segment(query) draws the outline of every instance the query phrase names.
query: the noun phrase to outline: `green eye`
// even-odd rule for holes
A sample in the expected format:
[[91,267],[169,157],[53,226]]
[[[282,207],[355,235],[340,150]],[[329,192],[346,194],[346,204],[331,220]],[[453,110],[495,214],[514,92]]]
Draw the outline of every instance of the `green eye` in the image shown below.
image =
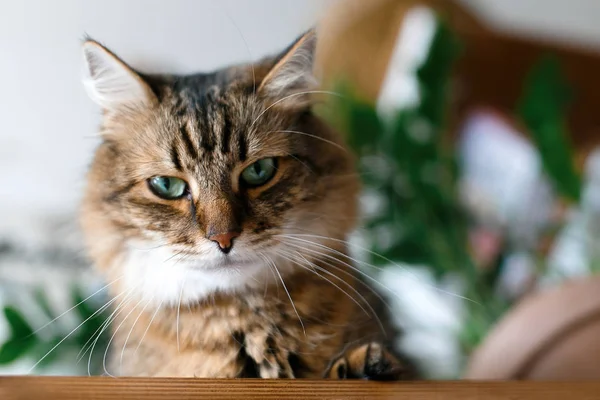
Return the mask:
[[276,158],[266,158],[258,161],[254,163],[242,171],[241,179],[246,186],[253,187],[261,186],[267,182],[275,175],[276,169]]
[[187,191],[187,183],[183,180],[175,177],[158,176],[148,179],[148,184],[155,195],[162,198],[167,200],[171,200],[179,198],[183,196]]

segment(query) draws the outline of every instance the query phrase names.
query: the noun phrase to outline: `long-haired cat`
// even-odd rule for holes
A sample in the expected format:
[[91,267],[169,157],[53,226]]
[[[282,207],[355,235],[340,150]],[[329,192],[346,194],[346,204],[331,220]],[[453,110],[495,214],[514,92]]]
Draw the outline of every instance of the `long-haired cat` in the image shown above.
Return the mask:
[[412,369],[388,348],[393,337],[380,302],[350,263],[346,240],[356,221],[359,186],[352,159],[339,136],[312,113],[316,84],[313,69],[316,34],[311,30],[282,53],[255,64],[230,67],[215,72],[183,76],[148,75],[137,72],[99,43],[88,39],[83,46],[89,94],[103,108],[102,139],[91,166],[82,211],[82,222],[90,255],[110,283],[113,313],[109,374],[135,376],[306,378],[324,377],[345,378],[392,379],[412,377]]

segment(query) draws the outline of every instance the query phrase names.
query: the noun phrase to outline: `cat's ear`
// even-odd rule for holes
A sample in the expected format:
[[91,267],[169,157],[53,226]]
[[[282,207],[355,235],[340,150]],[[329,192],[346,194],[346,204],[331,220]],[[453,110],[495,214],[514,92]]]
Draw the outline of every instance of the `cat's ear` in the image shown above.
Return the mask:
[[278,60],[262,81],[258,91],[259,94],[270,98],[282,100],[287,96],[292,101],[298,103],[306,102],[310,97],[308,93],[303,93],[316,88],[318,84],[314,71],[314,64],[316,41],[316,34],[314,30],[310,30],[298,39],[276,59]]
[[90,97],[107,112],[115,112],[138,109],[151,106],[156,102],[156,97],[149,86],[140,75],[109,50],[94,40],[88,39],[83,43],[83,50],[85,69],[84,85]]

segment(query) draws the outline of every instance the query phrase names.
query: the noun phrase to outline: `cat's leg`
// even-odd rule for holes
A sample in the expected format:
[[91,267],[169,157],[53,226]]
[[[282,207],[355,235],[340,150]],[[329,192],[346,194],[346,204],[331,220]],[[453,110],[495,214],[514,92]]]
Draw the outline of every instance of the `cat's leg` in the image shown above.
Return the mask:
[[402,362],[385,349],[383,345],[377,342],[371,342],[346,349],[341,355],[332,360],[324,375],[325,378],[336,379],[357,379],[380,380],[407,380],[413,378],[412,368]]

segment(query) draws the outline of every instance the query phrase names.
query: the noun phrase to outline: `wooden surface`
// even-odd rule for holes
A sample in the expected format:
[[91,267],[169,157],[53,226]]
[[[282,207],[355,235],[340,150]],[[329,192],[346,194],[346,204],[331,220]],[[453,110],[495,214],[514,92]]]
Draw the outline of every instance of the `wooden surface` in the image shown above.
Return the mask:
[[212,380],[190,379],[151,379],[41,377],[0,377],[0,400],[25,399],[112,399],[146,399],[194,399],[198,398],[219,399],[402,399],[420,400],[425,399],[463,400],[478,399],[509,399],[513,400],[526,399],[562,400],[567,399],[600,399],[600,383],[556,383],[510,382],[504,383],[456,382],[408,383],[380,383],[360,381],[346,381],[268,380]]

